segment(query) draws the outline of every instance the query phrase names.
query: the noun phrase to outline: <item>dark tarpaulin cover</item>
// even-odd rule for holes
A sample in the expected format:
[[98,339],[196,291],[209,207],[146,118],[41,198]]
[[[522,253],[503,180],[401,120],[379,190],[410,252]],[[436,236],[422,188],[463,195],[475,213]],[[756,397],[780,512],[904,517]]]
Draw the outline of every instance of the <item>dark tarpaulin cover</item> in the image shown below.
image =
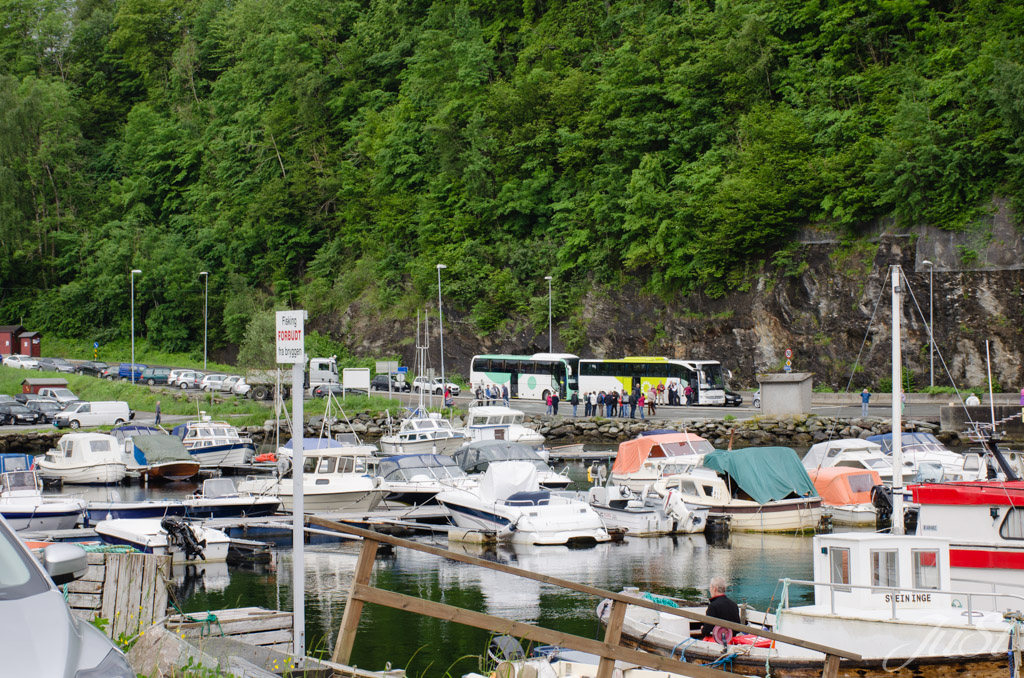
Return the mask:
[[794,450],[787,447],[753,447],[735,450],[717,450],[706,455],[703,462],[704,466],[720,473],[727,473],[739,487],[758,503],[764,503],[796,496],[818,496],[813,484]]
[[179,438],[169,435],[144,435],[142,436],[134,436],[132,440],[137,450],[142,452],[145,459],[144,463],[149,465],[177,461],[194,461]]

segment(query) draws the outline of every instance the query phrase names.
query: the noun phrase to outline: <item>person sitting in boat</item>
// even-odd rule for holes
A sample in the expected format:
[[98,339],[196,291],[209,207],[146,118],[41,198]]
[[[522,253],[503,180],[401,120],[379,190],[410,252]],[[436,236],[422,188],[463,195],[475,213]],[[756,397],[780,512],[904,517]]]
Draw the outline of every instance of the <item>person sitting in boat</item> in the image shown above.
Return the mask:
[[[738,605],[726,595],[727,584],[723,577],[717,576],[712,578],[709,585],[710,601],[705,614],[707,616],[738,624],[742,623],[740,617]],[[715,625],[710,623],[704,623],[701,628],[701,635],[706,638],[712,636]]]

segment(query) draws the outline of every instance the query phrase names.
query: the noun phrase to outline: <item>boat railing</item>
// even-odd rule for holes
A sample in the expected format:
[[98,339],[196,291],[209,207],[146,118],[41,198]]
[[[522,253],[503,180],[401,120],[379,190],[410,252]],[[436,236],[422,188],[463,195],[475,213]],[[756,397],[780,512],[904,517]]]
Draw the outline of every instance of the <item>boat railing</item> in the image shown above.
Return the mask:
[[[841,658],[859,662],[862,656],[845,650],[774,632],[712,618],[689,609],[667,606],[643,597],[610,591],[424,544],[310,515],[305,520],[309,525],[362,538],[362,547],[355,568],[333,656],[334,662],[345,663],[350,658],[364,605],[368,602],[485,630],[495,634],[510,635],[537,643],[557,645],[600,656],[597,678],[612,678],[616,660],[695,678],[733,678],[735,674],[625,647],[620,644],[627,606],[640,607],[702,623],[710,623],[825,654],[823,678],[837,678]],[[607,625],[603,641],[574,635],[382,589],[369,585],[378,549],[381,543],[536,581],[609,601]]]
[[900,594],[919,594],[940,595],[954,597],[966,597],[967,603],[965,613],[969,627],[974,625],[976,616],[980,616],[983,612],[975,612],[975,598],[1011,598],[1024,603],[1024,595],[1008,593],[989,592],[952,591],[933,588],[892,587],[873,585],[809,581],[784,578],[779,581],[783,584],[783,589],[780,606],[780,610],[789,608],[789,585],[820,587],[825,587],[829,588],[830,604],[830,614],[836,614],[836,592],[848,592],[854,589],[868,590],[873,593],[887,593],[891,607],[891,619],[897,620],[897,604]]

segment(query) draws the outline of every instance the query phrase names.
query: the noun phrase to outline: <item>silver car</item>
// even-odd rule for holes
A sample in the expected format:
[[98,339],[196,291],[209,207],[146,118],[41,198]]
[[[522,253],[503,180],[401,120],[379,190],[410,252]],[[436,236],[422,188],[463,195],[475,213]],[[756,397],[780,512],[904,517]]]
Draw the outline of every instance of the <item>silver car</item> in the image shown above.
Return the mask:
[[21,540],[17,538],[5,520],[0,517],[0,654],[3,658],[3,676],[31,676],[41,678],[132,678],[136,676],[124,656],[100,630],[72,615],[58,586],[83,576],[87,569],[87,555],[79,546],[63,543],[53,544],[45,549],[42,566],[31,554]]

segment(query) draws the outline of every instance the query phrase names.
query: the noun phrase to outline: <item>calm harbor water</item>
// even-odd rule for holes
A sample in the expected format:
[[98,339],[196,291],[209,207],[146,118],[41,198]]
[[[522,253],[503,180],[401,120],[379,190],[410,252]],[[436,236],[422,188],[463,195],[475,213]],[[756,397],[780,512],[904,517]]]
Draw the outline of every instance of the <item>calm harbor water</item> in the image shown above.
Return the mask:
[[[662,595],[705,598],[707,583],[715,574],[727,577],[733,598],[762,610],[778,602],[780,577],[811,579],[811,537],[736,533],[712,542],[701,536],[635,539],[588,548],[503,546],[487,549],[473,545],[448,544],[444,536],[416,538],[421,541],[544,574],[615,591],[630,585]],[[394,554],[378,556],[371,583],[380,588],[592,638],[604,635],[593,611],[598,601],[586,595],[417,552],[397,548]],[[486,652],[488,632],[369,604],[364,609],[351,663],[370,669],[383,668],[387,663],[409,669],[410,676],[459,676],[478,667],[478,657]],[[275,551],[270,565],[230,569],[224,564],[197,565],[189,574],[178,573],[173,597],[182,611],[195,612],[245,606],[291,610],[292,552],[286,547]],[[359,543],[306,546],[305,568],[307,648],[331,655],[360,547]],[[146,487],[135,485],[108,488],[86,488],[70,490],[92,500],[108,500],[115,494],[125,500],[180,497],[197,488],[192,482]],[[585,466],[575,464],[570,473],[580,488],[587,486]],[[792,591],[791,599],[798,601],[802,592]]]

